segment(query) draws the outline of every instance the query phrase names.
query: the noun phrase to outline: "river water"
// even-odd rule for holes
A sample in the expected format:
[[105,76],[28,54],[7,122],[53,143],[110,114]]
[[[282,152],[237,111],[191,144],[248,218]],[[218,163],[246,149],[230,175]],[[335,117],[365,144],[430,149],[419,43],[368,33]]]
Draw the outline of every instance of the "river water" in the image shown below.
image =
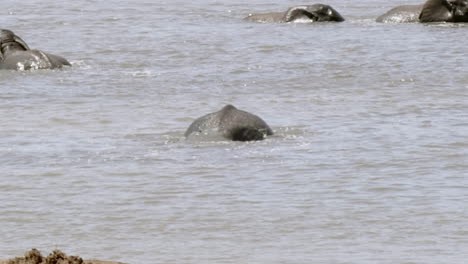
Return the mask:
[[[96,1],[4,0],[0,17],[1,27],[11,29],[33,48],[64,56],[72,62],[73,67],[58,71],[0,72],[0,258],[19,256],[34,247],[46,252],[57,249],[84,257],[139,264],[170,263],[259,263],[351,263],[356,264],[465,263],[468,258],[468,62],[466,50],[468,27],[464,25],[378,24],[373,19],[395,5],[420,3],[416,1],[352,0],[327,1],[347,19],[344,23],[307,24],[258,24],[243,22],[242,18],[252,12],[280,11],[305,2],[246,0]],[[244,143],[215,140],[186,140],[182,134],[195,118],[218,110],[229,103],[260,116],[273,128],[275,135],[262,142]]]

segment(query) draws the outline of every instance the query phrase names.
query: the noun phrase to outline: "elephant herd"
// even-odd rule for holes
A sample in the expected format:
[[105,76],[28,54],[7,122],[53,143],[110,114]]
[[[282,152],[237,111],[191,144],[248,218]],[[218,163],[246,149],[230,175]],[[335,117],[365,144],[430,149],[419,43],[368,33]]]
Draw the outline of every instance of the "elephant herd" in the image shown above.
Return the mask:
[[[226,105],[221,110],[208,114],[197,119],[191,124],[185,133],[186,138],[192,135],[213,133],[227,139],[235,141],[242,141],[263,140],[266,136],[273,135],[273,131],[264,120],[253,114],[238,109],[231,105]],[[418,22],[422,23],[437,22],[468,22],[468,0],[427,0],[423,5],[404,5],[395,7],[377,18],[376,22],[391,23],[405,23]],[[19,70],[44,69],[55,69],[71,65],[65,58],[38,50],[31,50],[25,42],[11,31],[6,29],[0,29],[0,69]],[[292,7],[284,12],[277,12],[257,14],[251,14],[244,18],[245,21],[264,23],[277,23],[300,22],[304,23],[321,22],[341,22],[345,19],[331,6],[322,4],[315,4]]]
[[[418,5],[406,5],[398,6],[390,10],[376,19],[377,22],[390,23],[404,23],[419,22],[423,23],[438,22],[452,22],[457,23],[464,22],[468,22],[468,0],[427,0],[424,4]],[[251,14],[243,20],[254,22],[270,23],[305,22],[303,23],[318,22],[341,22],[345,20],[338,12],[329,5],[318,4],[308,5],[292,7],[285,12],[277,12],[257,14]]]

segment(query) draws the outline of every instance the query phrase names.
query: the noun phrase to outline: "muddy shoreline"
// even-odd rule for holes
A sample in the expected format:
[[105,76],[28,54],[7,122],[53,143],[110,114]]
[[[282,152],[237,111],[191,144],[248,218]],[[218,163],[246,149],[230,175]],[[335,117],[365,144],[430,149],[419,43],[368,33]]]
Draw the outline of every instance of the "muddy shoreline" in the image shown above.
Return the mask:
[[[91,260],[83,260],[83,264],[126,264],[128,263],[119,262],[109,261]],[[11,259],[0,259],[0,264],[10,264],[7,262]]]
[[[83,260],[83,264],[127,264],[129,263],[119,262],[112,261],[98,260],[91,259],[89,260]],[[11,259],[0,259],[0,264],[8,264],[8,261]]]
[[126,264],[126,263],[110,261],[92,260],[84,260],[80,257],[71,255],[69,256],[59,250],[55,250],[47,256],[43,256],[40,251],[36,249],[32,249],[24,254],[24,256],[20,257],[15,257],[8,259],[0,259],[0,264]]

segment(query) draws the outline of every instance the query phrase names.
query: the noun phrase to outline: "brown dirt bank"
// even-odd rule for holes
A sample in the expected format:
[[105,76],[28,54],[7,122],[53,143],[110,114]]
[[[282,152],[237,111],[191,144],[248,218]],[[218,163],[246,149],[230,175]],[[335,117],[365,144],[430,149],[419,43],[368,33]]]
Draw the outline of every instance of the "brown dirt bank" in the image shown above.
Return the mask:
[[55,250],[46,257],[43,257],[37,249],[33,249],[27,252],[26,252],[24,257],[18,257],[6,260],[0,259],[0,264],[124,264],[126,263],[108,261],[90,260],[84,260],[80,257],[76,256],[68,256],[60,250]]

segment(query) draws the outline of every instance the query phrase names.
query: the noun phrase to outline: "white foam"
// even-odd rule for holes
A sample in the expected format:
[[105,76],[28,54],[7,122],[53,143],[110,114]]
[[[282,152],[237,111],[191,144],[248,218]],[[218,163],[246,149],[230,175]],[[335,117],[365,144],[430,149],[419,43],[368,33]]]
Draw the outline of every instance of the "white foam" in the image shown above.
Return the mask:
[[301,24],[313,23],[314,21],[311,19],[307,17],[300,17],[302,18],[295,19],[291,22]]

